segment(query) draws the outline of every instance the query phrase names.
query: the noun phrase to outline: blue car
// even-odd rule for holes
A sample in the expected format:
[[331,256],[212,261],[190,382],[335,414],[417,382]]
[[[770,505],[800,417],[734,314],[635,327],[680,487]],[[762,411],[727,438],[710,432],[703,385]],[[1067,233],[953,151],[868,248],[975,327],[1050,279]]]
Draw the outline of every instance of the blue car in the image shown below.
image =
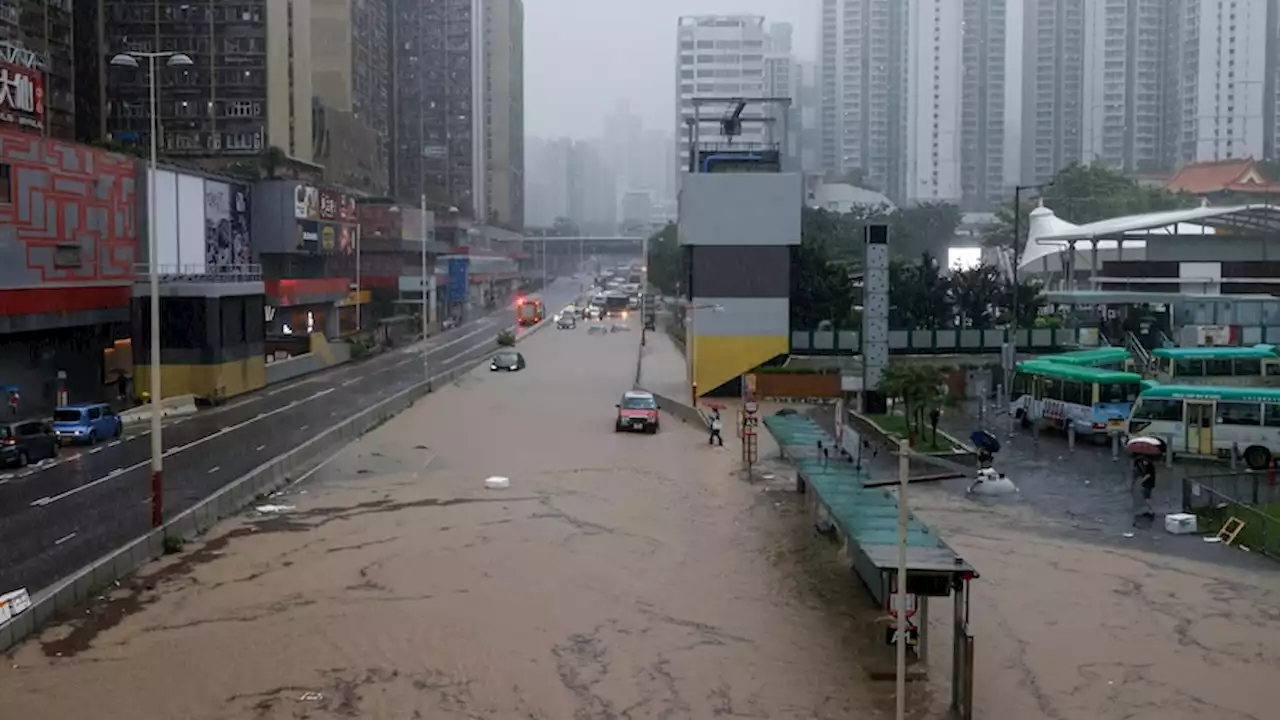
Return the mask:
[[123,430],[123,421],[110,406],[104,403],[83,403],[56,408],[54,415],[54,430],[59,441],[64,444],[77,443],[93,444],[102,439],[119,437]]

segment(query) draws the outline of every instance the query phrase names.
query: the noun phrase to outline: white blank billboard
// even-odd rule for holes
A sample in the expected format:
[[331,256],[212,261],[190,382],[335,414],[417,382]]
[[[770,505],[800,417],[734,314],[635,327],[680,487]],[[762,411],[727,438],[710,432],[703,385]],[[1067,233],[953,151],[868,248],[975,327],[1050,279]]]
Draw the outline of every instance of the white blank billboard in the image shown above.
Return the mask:
[[[156,263],[162,272],[175,272],[179,263],[178,194],[176,173],[160,170],[155,172],[149,171],[149,182],[154,184],[155,211],[149,214],[149,242],[154,243],[156,248]],[[148,203],[153,198],[149,194]]]
[[204,180],[199,177],[181,174],[177,177],[177,235],[178,263],[183,274],[203,274],[205,270],[205,205]]

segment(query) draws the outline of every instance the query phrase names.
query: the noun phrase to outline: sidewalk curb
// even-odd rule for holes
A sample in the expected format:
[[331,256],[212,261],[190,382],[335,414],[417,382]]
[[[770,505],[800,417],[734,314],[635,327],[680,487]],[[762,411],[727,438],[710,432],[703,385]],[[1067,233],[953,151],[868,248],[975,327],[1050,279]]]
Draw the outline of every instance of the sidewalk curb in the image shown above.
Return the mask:
[[710,423],[708,417],[695,407],[661,395],[645,388],[641,383],[645,345],[640,345],[638,350],[636,368],[633,389],[643,390],[652,394],[658,403],[660,410],[674,417],[682,422],[696,425],[709,429]]
[[[451,370],[436,374],[334,425],[290,451],[265,462],[172,518],[162,526],[141,536],[32,595],[30,608],[0,625],[0,652],[8,651],[49,622],[58,612],[68,610],[99,594],[111,583],[130,574],[148,562],[162,556],[165,536],[176,536],[191,539],[208,532],[221,520],[237,513],[263,493],[268,493],[297,481],[345,449],[350,443],[407,409],[435,388],[454,381],[482,366],[496,346],[483,346],[476,349],[477,355]],[[521,342],[547,325],[545,320],[521,333],[517,342]]]

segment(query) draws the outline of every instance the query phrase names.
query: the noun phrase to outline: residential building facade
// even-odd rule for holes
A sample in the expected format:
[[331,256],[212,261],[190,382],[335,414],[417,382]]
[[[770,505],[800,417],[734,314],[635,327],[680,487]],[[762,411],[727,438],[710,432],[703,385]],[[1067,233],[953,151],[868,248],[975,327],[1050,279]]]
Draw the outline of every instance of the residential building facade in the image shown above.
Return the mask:
[[898,202],[906,195],[907,173],[909,18],[910,4],[891,0],[823,0],[819,51],[822,95],[821,128],[823,170],[838,174],[860,169],[869,182]]
[[962,209],[972,212],[994,211],[1004,201],[1007,187],[1005,150],[1008,131],[1006,124],[1006,107],[1009,100],[1007,65],[1008,33],[1008,0],[964,0],[961,37],[961,63],[963,74],[960,110],[960,176]]
[[[253,0],[227,5],[130,2],[126,0],[104,0],[104,58],[131,51],[184,53],[193,61],[190,66],[170,67],[160,60],[158,78],[160,149],[167,156],[216,157],[257,155],[274,146],[298,161],[312,160],[311,3],[291,0]],[[148,146],[150,130],[149,76],[145,59],[138,68],[113,66],[106,67],[107,131],[114,140]]]
[[1086,161],[1083,142],[1085,94],[1084,54],[1085,50],[1085,0],[1023,0],[1023,70],[1021,140],[1021,180],[1025,183],[1043,183],[1061,168],[1073,162]]
[[477,96],[483,98],[483,108],[475,113],[477,125],[475,137],[483,139],[481,172],[476,175],[484,195],[476,219],[511,228],[523,228],[525,221],[524,177],[524,0],[485,0],[481,28],[483,39],[483,82],[477,85]]
[[30,93],[21,93],[32,104],[41,103],[39,113],[13,107],[16,93],[7,97],[0,107],[0,114],[19,113],[27,118],[22,127],[54,137],[67,140],[76,138],[76,61],[73,0],[49,0],[41,3],[6,3],[0,7],[0,68],[18,76],[15,81],[29,84]]
[[391,79],[387,0],[311,0],[313,47],[323,50],[312,54],[312,77],[316,100],[313,124],[316,162],[325,166],[325,180],[373,194],[384,195],[388,192],[386,173],[388,125],[391,108],[390,85]]
[[[694,99],[749,97],[760,97],[765,91],[765,53],[766,35],[763,17],[752,15],[726,15],[722,16],[687,16],[679,18],[676,72],[676,154],[679,173],[687,172],[690,163],[688,121],[695,117]],[[734,144],[745,147],[767,142],[771,124],[758,104],[743,114],[741,134],[733,139]],[[703,107],[697,115],[703,119],[697,130],[701,143],[723,142],[719,120],[730,106]]]

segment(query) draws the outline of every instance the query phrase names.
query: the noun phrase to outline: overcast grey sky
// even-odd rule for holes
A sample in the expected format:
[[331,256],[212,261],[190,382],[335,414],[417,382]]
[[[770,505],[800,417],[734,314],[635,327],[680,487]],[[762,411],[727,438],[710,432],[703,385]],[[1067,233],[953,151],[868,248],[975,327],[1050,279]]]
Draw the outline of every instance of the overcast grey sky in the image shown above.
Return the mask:
[[764,16],[767,22],[791,22],[795,27],[795,52],[801,59],[814,59],[818,33],[818,0],[525,0],[525,133],[543,137],[566,136],[584,138],[600,135],[604,117],[611,113],[619,101],[626,100],[644,120],[646,127],[674,131],[675,97],[676,21],[682,15],[751,13]]

